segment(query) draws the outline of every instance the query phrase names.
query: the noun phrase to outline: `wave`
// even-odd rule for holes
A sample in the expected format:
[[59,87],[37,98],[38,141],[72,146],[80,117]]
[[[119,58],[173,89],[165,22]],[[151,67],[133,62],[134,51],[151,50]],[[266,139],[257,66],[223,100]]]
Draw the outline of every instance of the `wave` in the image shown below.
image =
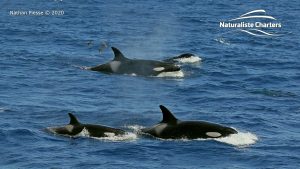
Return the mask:
[[296,93],[290,92],[279,90],[275,90],[263,88],[264,89],[256,89],[250,90],[250,93],[257,94],[261,94],[266,96],[275,97],[295,97],[298,95],[294,94]]

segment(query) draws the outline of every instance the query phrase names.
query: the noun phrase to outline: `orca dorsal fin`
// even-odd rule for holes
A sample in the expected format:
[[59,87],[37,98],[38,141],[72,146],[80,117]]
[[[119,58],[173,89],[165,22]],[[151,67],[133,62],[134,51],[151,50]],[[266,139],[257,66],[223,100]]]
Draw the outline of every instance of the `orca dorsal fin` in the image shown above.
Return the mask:
[[165,107],[162,105],[159,106],[162,112],[163,116],[163,120],[160,122],[165,123],[173,123],[173,124],[177,122],[177,118]]
[[127,59],[120,51],[120,50],[114,47],[111,47],[114,53],[114,55],[115,55],[113,60],[116,61],[120,61],[126,59]]
[[81,124],[80,123],[77,119],[72,113],[68,113],[70,118],[70,123],[69,124],[73,125],[77,124]]

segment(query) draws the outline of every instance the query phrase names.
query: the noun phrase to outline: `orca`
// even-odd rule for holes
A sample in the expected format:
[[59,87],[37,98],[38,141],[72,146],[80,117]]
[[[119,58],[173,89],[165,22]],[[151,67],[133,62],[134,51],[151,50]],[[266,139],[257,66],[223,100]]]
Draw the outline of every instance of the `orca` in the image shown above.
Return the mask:
[[172,72],[179,72],[181,71],[180,67],[176,65],[173,63],[162,61],[149,60],[135,59],[130,59],[125,57],[120,51],[120,50],[114,47],[111,47],[114,53],[114,59],[105,64],[101,64],[97,66],[89,68],[89,69],[93,71],[97,71],[106,73],[125,74],[131,75],[150,76],[159,76],[160,74]]
[[218,124],[202,121],[182,121],[177,119],[167,108],[160,104],[160,108],[162,112],[163,116],[163,118],[161,122],[151,127],[141,129],[142,134],[143,133],[152,135],[152,136],[164,139],[192,139],[205,138],[203,139],[210,138],[217,138],[229,136],[231,134],[235,134],[238,132],[232,128],[223,126]]
[[86,132],[90,137],[106,137],[125,134],[125,131],[124,131],[120,129],[99,125],[89,124],[84,124],[80,123],[77,119],[72,113],[68,113],[70,120],[69,124],[64,126],[58,127],[48,127],[47,130],[52,133],[60,135],[73,137],[76,136],[82,132]]
[[202,60],[199,56],[189,53],[186,53],[182,54],[178,56],[173,57],[163,60],[164,62],[173,63],[196,63],[202,61]]

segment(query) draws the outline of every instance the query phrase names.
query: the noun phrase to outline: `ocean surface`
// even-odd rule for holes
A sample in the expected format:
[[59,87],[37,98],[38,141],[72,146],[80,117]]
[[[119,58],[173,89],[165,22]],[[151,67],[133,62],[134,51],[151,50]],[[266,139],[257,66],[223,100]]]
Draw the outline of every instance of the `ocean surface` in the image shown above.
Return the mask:
[[[296,0],[238,1],[213,1],[168,1],[157,0],[149,1],[115,0],[109,1],[30,0],[26,1],[10,0],[1,0],[0,5],[0,126],[0,168],[134,168],[170,168],[174,169],[221,168],[231,169],[274,168],[300,168],[300,51],[300,21],[299,16],[300,2]],[[111,46],[117,47],[129,58],[160,60],[188,52],[199,56],[203,61],[191,64],[180,64],[185,76],[180,78],[160,77],[147,77],[124,75],[113,75],[81,69],[107,62],[113,58]],[[239,133],[222,139],[174,140],[165,140],[146,137],[138,134],[139,129],[153,125],[161,121],[162,115],[159,108],[161,104],[169,108],[180,120],[203,120],[221,124],[235,128]],[[97,139],[83,135],[76,138],[63,137],[44,131],[48,127],[69,124],[68,112],[73,112],[81,122],[106,125],[126,130],[128,134],[120,138],[112,137]],[[266,14],[275,18],[272,22],[280,22],[282,27],[268,29],[267,31],[278,34],[258,36],[235,28],[220,28],[220,22],[232,19],[254,10],[265,10]],[[9,11],[30,11],[45,11],[41,17],[32,14],[14,15]]]

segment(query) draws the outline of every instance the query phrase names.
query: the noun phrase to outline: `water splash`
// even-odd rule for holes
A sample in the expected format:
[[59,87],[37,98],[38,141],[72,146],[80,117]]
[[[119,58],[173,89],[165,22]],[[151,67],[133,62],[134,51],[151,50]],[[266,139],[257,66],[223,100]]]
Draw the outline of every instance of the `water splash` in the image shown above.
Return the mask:
[[254,144],[258,141],[258,137],[256,135],[249,132],[238,132],[237,134],[233,134],[226,137],[214,139],[214,140],[228,144],[240,147],[245,147]]
[[124,126],[127,128],[133,130],[134,133],[138,133],[142,130],[140,129],[146,128],[144,126],[136,125],[127,125],[129,126]]
[[228,41],[224,38],[220,37],[220,38],[213,39],[216,41],[222,44],[229,45],[230,45],[230,42]]
[[120,135],[116,135],[109,133],[111,134],[107,134],[107,137],[90,137],[98,140],[111,141],[132,141],[137,140],[138,137],[137,134],[129,132],[124,133],[126,134]]
[[121,135],[117,135],[113,133],[103,133],[107,136],[103,137],[91,137],[90,134],[86,128],[84,128],[80,133],[75,136],[76,137],[86,137],[95,139],[99,140],[110,141],[132,141],[137,139],[137,135],[134,133],[126,132],[126,133]]
[[202,58],[201,57],[196,55],[192,55],[192,56],[186,58],[182,58],[174,59],[176,61],[180,63],[195,63],[203,61],[202,60]]
[[183,71],[179,70],[181,71],[167,72],[163,72],[157,75],[156,77],[170,77],[179,78],[183,78],[184,76],[184,75]]

